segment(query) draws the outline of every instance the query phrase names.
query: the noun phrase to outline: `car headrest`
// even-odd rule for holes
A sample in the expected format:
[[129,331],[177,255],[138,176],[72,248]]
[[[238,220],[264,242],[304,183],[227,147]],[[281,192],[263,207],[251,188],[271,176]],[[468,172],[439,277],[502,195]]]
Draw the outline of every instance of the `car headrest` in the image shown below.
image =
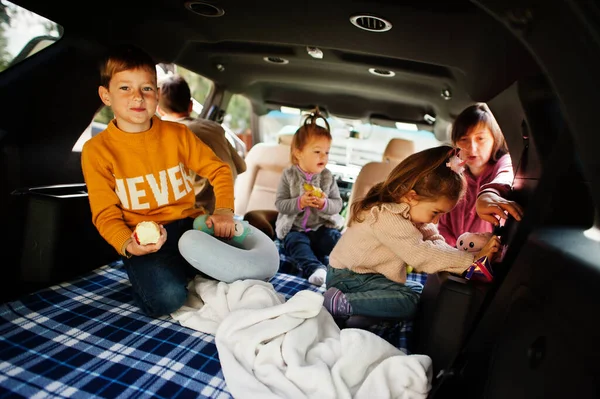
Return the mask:
[[279,135],[278,136],[278,143],[280,144],[287,145],[291,145],[293,134],[281,134]]
[[388,143],[383,154],[383,162],[395,163],[399,163],[407,157],[415,152],[415,146],[413,141],[399,138],[393,138]]

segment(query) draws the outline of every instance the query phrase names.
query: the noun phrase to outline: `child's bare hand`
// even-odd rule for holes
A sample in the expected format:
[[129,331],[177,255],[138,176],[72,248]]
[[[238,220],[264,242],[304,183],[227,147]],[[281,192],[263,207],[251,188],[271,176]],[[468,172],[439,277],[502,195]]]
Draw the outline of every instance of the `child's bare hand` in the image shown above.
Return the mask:
[[476,254],[476,260],[486,255],[491,262],[495,256],[500,249],[501,245],[499,237],[494,234],[490,239],[480,251]]
[[167,234],[166,230],[163,225],[159,225],[160,231],[160,236],[158,241],[154,244],[148,244],[144,245],[138,244],[133,232],[131,236],[131,242],[127,245],[126,249],[128,253],[133,255],[140,256],[156,252],[163,246],[167,239]]
[[310,192],[305,192],[300,198],[300,207],[303,209],[307,207],[312,207],[314,203],[314,199],[317,198]]
[[313,206],[318,209],[322,209],[325,203],[325,199],[326,197],[324,193],[323,193],[322,197],[314,197],[314,204]]
[[233,214],[214,214],[209,216],[206,220],[206,226],[211,229],[214,225],[214,232],[215,236],[225,238],[231,239],[233,237],[235,230],[235,226],[233,218]]

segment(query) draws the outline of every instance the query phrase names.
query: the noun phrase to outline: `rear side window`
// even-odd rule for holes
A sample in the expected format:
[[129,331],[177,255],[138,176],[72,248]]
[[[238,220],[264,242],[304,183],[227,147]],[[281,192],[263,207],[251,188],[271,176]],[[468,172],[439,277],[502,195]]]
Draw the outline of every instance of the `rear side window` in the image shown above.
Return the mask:
[[0,0],[0,72],[1,72],[43,49],[53,44],[62,37],[63,30],[60,25],[11,2],[4,0]]

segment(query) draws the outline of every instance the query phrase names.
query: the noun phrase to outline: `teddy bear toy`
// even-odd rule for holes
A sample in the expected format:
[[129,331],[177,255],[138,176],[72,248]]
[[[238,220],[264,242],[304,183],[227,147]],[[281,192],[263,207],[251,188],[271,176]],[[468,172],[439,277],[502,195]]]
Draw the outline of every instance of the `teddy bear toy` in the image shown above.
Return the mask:
[[465,232],[458,237],[456,241],[456,247],[461,250],[475,253],[480,251],[490,239],[492,235],[490,232],[478,233]]
[[[488,232],[482,233],[477,233],[465,232],[458,237],[456,243],[457,249],[472,253],[476,253],[480,251],[490,239],[492,237],[492,233]],[[493,274],[490,262],[486,256],[475,260],[473,264],[467,269],[464,275],[465,279],[471,279],[489,282],[493,280]]]

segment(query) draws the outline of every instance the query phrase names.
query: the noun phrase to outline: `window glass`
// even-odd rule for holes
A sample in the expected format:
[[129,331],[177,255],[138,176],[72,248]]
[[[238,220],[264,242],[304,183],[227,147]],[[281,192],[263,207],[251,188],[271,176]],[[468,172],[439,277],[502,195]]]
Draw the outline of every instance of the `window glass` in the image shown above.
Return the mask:
[[[350,179],[355,178],[362,166],[371,161],[382,161],[383,153],[388,142],[393,138],[402,138],[414,141],[416,152],[442,144],[437,140],[432,132],[417,129],[416,125],[398,123],[396,128],[379,126],[359,120],[347,119],[329,115],[328,122],[330,126],[333,140],[329,160],[328,168]],[[259,117],[259,126],[262,142],[277,142],[280,135],[294,134],[304,120],[306,115],[298,110],[281,107],[283,110],[273,110],[266,114]]]
[[213,82],[210,80],[204,77],[177,65],[173,65],[173,73],[180,75],[186,80],[190,88],[192,96],[193,106],[192,117],[198,117],[203,107],[203,105],[207,97],[213,88]]
[[0,0],[0,72],[45,48],[53,44],[62,37],[63,30],[61,26],[24,8],[5,0]]
[[252,111],[250,101],[242,95],[234,94],[228,104],[222,125],[228,135],[225,135],[243,158],[252,145],[251,122],[251,115]]

